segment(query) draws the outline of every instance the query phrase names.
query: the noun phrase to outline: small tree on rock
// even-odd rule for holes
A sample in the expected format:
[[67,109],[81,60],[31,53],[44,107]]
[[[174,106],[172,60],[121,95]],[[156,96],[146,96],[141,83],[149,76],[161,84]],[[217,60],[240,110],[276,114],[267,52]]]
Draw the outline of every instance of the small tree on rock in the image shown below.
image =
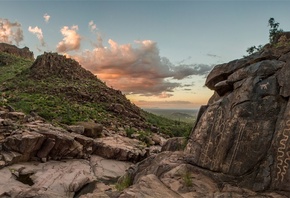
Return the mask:
[[277,21],[276,23],[274,18],[270,18],[268,22],[268,26],[270,26],[269,33],[269,40],[271,44],[274,42],[275,36],[279,33],[283,32],[283,30],[281,29],[277,29],[279,28],[279,24]]

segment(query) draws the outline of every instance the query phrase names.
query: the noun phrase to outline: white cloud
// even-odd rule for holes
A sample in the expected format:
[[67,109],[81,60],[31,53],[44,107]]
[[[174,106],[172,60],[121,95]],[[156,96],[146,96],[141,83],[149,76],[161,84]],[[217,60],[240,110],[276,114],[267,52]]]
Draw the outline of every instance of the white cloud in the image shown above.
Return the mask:
[[20,23],[16,22],[12,23],[7,19],[0,18],[0,42],[2,42],[10,44],[16,43],[17,47],[19,45],[19,41],[20,43],[23,39],[23,33],[22,28]]
[[46,12],[46,15],[45,13],[43,17],[45,21],[47,23],[48,23],[50,19],[50,14],[49,16]]
[[92,19],[89,23],[90,30],[93,32],[94,31],[98,28],[97,27],[93,20]]
[[37,26],[33,28],[30,26],[29,25],[28,31],[36,35],[39,40],[41,44],[41,46],[43,46],[44,48],[45,44],[44,38],[43,36],[42,29]]
[[57,47],[57,51],[61,53],[65,53],[69,51],[77,50],[80,48],[81,36],[77,33],[78,27],[79,26],[75,25],[69,28],[68,26],[64,26],[61,30],[62,35],[64,36],[63,40],[58,43]]

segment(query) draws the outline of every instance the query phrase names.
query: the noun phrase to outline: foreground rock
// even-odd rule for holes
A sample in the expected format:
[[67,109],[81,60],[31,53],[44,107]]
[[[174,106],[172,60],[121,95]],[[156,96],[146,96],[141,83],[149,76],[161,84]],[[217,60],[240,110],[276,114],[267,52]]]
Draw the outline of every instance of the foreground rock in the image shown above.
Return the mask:
[[114,136],[94,140],[94,154],[110,159],[114,159],[124,161],[128,161],[137,162],[147,157],[146,146],[139,141],[137,140],[124,137],[118,135],[114,135]]
[[258,193],[245,188],[237,187],[226,182],[233,178],[232,177],[200,168],[189,163],[190,157],[182,152],[164,152],[150,157],[141,162],[136,166],[128,171],[128,173],[123,177],[131,177],[133,185],[123,191],[119,197],[126,198],[140,197],[157,198],[167,197],[172,198],[179,198],[204,197],[208,198],[213,197],[238,197],[236,198],[249,197],[287,198],[287,196],[276,193],[277,192]]
[[47,123],[37,116],[32,116],[19,112],[11,112],[4,108],[0,108],[0,167],[14,164],[20,162],[24,162],[33,160],[45,162],[49,160],[72,159],[70,158],[85,159],[89,158],[92,153],[106,158],[127,161],[137,162],[145,158],[148,154],[146,146],[140,141],[114,134],[110,137],[98,138],[93,138],[95,135],[99,137],[102,130],[102,125],[91,123],[80,123],[81,125],[74,126],[67,130]]
[[[50,161],[45,163],[33,162],[29,162],[16,164],[0,169],[0,197],[65,197],[81,196],[83,194],[98,192],[98,195],[107,196],[113,193],[114,189],[111,185],[115,184],[117,180],[131,164],[131,163],[105,159],[97,156],[92,156],[90,161],[87,160],[75,159],[63,161]],[[103,191],[100,190],[99,186],[103,186]]]

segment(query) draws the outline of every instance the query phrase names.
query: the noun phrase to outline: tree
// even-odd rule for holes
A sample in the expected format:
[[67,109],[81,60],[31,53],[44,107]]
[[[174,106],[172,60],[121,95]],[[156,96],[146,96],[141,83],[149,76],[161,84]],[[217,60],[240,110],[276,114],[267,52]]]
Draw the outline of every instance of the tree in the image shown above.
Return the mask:
[[246,52],[250,55],[261,50],[262,49],[262,45],[258,45],[260,46],[252,46],[248,48],[247,48]]
[[268,21],[268,26],[270,26],[269,33],[269,40],[271,44],[274,42],[275,36],[279,33],[283,32],[283,30],[281,29],[277,29],[279,28],[279,24],[277,21],[276,23],[274,18],[270,18]]

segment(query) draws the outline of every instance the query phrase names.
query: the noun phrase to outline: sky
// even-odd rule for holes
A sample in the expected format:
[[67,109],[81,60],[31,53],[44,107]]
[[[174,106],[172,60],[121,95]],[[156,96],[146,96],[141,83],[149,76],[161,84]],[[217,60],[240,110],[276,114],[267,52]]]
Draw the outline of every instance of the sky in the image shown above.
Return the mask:
[[21,48],[26,46],[34,52],[35,58],[45,52],[57,52],[77,60],[86,69],[90,71],[112,88],[120,90],[134,103],[143,108],[179,108],[194,109],[206,104],[213,92],[204,86],[207,75],[215,65],[241,58],[245,55],[248,47],[255,45],[263,45],[269,42],[269,32],[268,21],[272,16],[284,31],[290,31],[290,1],[245,1],[226,0],[199,1],[189,0],[185,1],[163,0],[153,1],[129,0],[102,1],[92,0],[74,1],[40,0],[28,1],[0,0],[0,42],[10,43]]

